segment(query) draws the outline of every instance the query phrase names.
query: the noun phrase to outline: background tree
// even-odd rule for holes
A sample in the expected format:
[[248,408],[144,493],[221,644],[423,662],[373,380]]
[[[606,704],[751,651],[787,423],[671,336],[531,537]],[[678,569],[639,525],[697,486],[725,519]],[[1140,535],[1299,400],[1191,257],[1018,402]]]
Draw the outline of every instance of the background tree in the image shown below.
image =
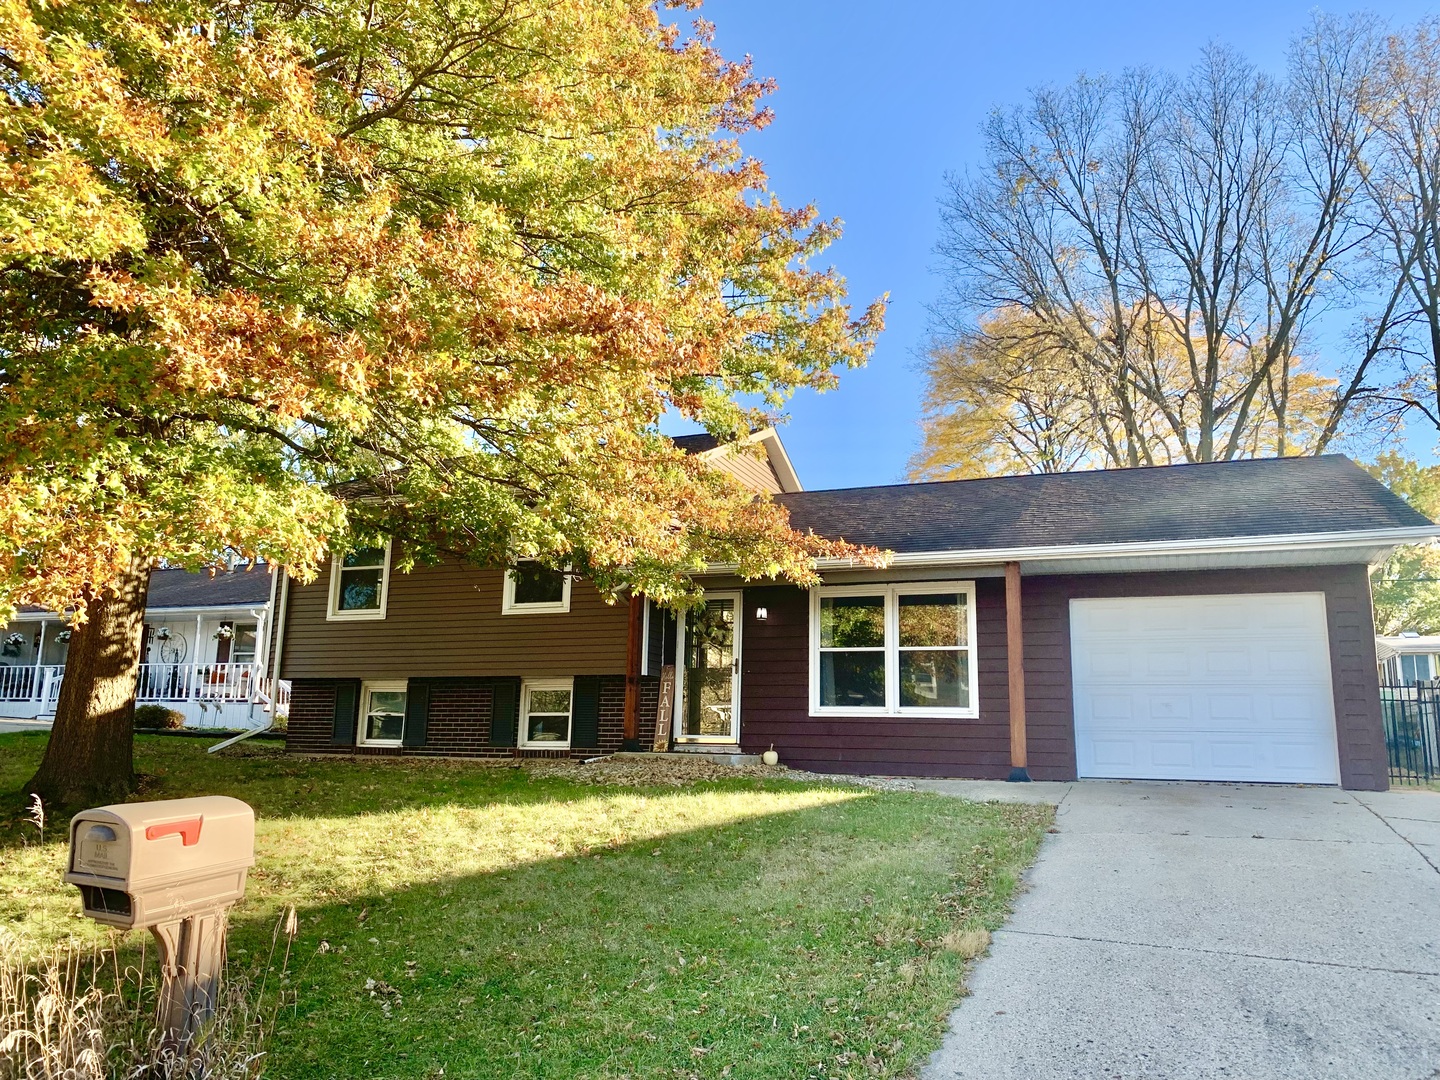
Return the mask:
[[1405,377],[1382,396],[1397,414],[1415,413],[1440,430],[1440,21],[1433,18],[1385,37],[1378,52],[1366,113],[1375,133],[1366,146],[1364,177],[1366,200],[1363,206],[1374,234],[1368,248],[1379,274],[1395,292],[1389,330],[1398,354],[1403,358]]
[[[1431,544],[1399,547],[1371,576],[1372,594],[1376,632],[1383,634],[1395,634],[1411,630],[1426,634],[1440,634],[1440,550]],[[1440,517],[1440,466],[1424,467],[1396,452],[1386,452],[1368,470],[1394,492],[1432,520]]]
[[[915,479],[936,479],[1131,466],[1122,448],[1134,445],[1146,446],[1145,463],[1170,464],[1187,460],[1184,445],[1171,437],[1177,416],[1182,424],[1197,418],[1197,396],[1186,386],[1187,354],[1162,321],[1150,321],[1136,336],[1153,377],[1173,387],[1165,411],[1142,394],[1120,399],[1110,384],[1074,354],[1056,345],[1053,333],[1024,313],[1009,309],[983,319],[978,329],[932,345],[924,363],[927,386],[922,415],[923,444],[909,465]],[[1283,431],[1290,453],[1316,446],[1331,416],[1337,380],[1319,376],[1294,358],[1287,364],[1283,400],[1271,385],[1250,415],[1238,456],[1273,456],[1283,451],[1279,443]],[[1233,348],[1223,353],[1220,386],[1239,387],[1249,378],[1250,355]],[[1282,404],[1286,415],[1282,426],[1275,417]]]
[[[1135,70],[1115,79],[1082,77],[1065,88],[1035,91],[1025,108],[993,115],[986,126],[984,166],[952,180],[942,216],[941,253],[949,290],[938,313],[939,341],[930,358],[932,415],[944,391],[937,377],[958,348],[968,355],[1015,354],[1014,340],[982,340],[1022,319],[1025,362],[1061,371],[1072,393],[1054,422],[1072,426],[1071,406],[1087,410],[1091,444],[1081,459],[1090,466],[1221,460],[1260,453],[1318,452],[1334,439],[1369,386],[1374,361],[1387,355],[1397,314],[1394,284],[1379,288],[1375,307],[1353,310],[1371,267],[1363,257],[1374,232],[1356,205],[1364,198],[1364,160],[1371,140],[1379,44],[1365,21],[1319,18],[1292,49],[1289,80],[1278,85],[1226,48],[1210,47],[1185,77]],[[1306,366],[1318,317],[1347,308],[1361,340],[1358,360],[1333,382],[1320,381]],[[931,425],[918,462],[923,471],[943,466],[942,425]]]
[[[791,531],[783,510],[675,451],[656,429],[670,408],[727,437],[746,431],[798,387],[828,388],[838,369],[864,360],[882,320],[879,304],[852,319],[837,275],[809,267],[837,227],[770,197],[761,165],[740,156],[734,136],[767,122],[766,83],[716,53],[703,21],[685,38],[642,0],[323,0],[319,3],[98,0],[76,5],[0,0],[0,147],[0,599],[75,612],[76,627],[46,759],[30,786],[58,803],[118,798],[130,788],[134,681],[147,570],[159,561],[198,569],[233,551],[282,563],[299,578],[313,577],[324,551],[394,536],[401,568],[449,553],[492,565],[523,556],[578,568],[611,593],[629,585],[667,602],[686,594],[686,573],[714,560],[736,562],[742,572],[810,580],[812,554],[842,549]],[[336,492],[359,489],[374,497],[345,503]]]

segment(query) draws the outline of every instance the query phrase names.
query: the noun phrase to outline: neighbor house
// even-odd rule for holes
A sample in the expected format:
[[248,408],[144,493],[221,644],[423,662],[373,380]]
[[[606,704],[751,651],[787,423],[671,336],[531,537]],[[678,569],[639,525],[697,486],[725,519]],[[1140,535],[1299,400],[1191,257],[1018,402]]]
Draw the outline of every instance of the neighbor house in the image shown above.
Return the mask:
[[[278,577],[262,562],[253,567],[245,563],[215,574],[163,568],[151,572],[137,681],[137,703],[162,705],[183,714],[187,727],[258,727],[268,724],[277,707],[282,715],[288,703],[287,689],[270,678],[264,664]],[[0,634],[0,717],[34,719],[53,715],[67,658],[69,630],[66,620],[54,612],[26,606]]]
[[833,772],[1056,780],[1091,777],[1333,784],[1372,790],[1388,785],[1367,569],[1396,545],[1433,539],[1440,530],[1344,457],[1292,458],[803,492],[773,432],[745,451],[697,438],[678,442],[787,505],[796,527],[894,552],[887,569],[824,562],[816,588],[739,580],[717,565],[700,577],[706,604],[679,621],[640,597],[611,605],[583,578],[527,566],[483,569],[453,561],[400,574],[393,550],[379,548],[338,555],[313,584],[283,583],[275,648],[279,675],[293,684],[287,745],[298,752],[454,756],[591,756],[626,749],[778,753],[791,766]]
[[1376,636],[1376,649],[1382,681],[1388,684],[1412,684],[1440,679],[1440,636],[1424,635],[1414,632],[1402,632],[1401,634]]

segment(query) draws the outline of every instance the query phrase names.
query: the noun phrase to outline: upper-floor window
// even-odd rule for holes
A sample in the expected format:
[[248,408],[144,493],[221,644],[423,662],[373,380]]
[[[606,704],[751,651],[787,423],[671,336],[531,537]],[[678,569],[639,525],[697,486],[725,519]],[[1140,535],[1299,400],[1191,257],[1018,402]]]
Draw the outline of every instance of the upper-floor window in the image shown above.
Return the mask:
[[360,548],[332,560],[328,615],[328,619],[381,619],[385,617],[388,592],[390,543],[382,547]]
[[970,582],[824,587],[812,593],[811,711],[818,714],[928,714],[973,717],[978,715],[974,681],[975,663],[974,650],[975,630],[974,585]]
[[502,609],[503,614],[568,612],[570,605],[571,581],[569,573],[528,562],[506,571]]

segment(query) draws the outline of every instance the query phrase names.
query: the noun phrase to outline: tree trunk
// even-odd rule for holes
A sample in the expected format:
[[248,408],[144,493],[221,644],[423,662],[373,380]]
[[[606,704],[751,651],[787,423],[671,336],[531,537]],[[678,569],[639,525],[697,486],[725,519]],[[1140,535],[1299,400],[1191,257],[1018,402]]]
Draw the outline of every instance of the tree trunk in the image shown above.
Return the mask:
[[51,735],[40,767],[26,786],[26,793],[36,793],[50,806],[75,808],[123,800],[134,789],[133,734],[136,683],[149,573],[147,561],[133,557],[123,576],[99,594],[87,596],[88,620],[73,627]]

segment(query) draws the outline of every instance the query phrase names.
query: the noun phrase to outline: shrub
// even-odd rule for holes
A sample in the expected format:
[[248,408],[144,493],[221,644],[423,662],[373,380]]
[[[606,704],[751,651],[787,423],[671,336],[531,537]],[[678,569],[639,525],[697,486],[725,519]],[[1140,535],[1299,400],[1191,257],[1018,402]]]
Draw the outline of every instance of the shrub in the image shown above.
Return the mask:
[[134,724],[137,729],[154,730],[173,730],[183,728],[185,724],[185,715],[180,712],[161,705],[149,704],[136,706]]

